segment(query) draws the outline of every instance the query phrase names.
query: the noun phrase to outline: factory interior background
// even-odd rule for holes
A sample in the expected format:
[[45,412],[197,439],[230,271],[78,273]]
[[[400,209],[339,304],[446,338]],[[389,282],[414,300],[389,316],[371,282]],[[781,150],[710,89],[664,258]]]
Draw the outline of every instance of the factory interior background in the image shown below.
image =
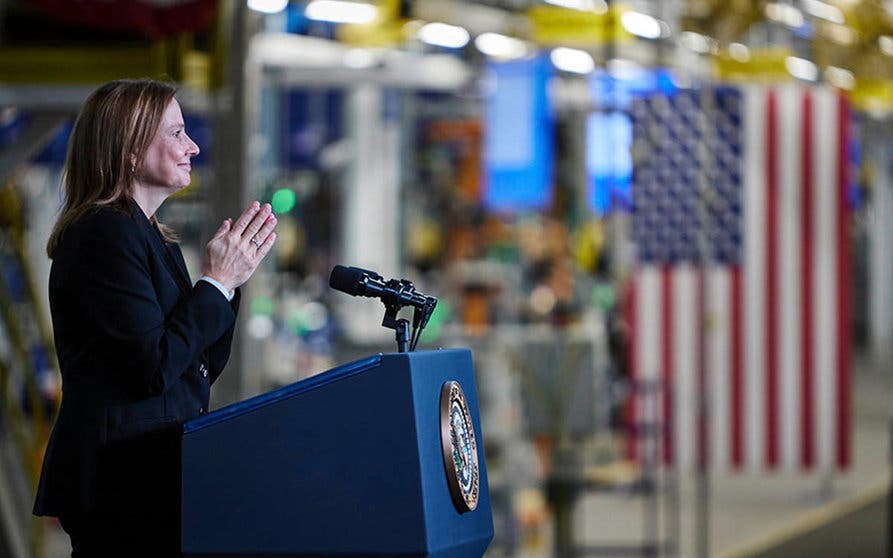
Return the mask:
[[[279,221],[275,250],[245,287],[232,357],[211,398],[216,408],[302,380],[360,357],[394,351],[394,332],[381,327],[382,304],[329,290],[329,272],[337,263],[374,270],[387,278],[405,278],[440,301],[420,340],[419,350],[467,346],[473,353],[495,534],[486,557],[659,556],[888,556],[891,551],[888,502],[891,449],[893,318],[893,0],[350,0],[0,0],[0,556],[55,558],[69,555],[68,539],[55,520],[30,516],[39,466],[62,391],[48,314],[46,242],[61,205],[61,175],[72,122],[87,95],[105,80],[147,77],[175,82],[188,133],[202,149],[192,166],[192,185],[164,204],[161,220],[176,229],[191,276],[197,278],[205,244],[222,219],[237,215],[252,199],[270,203]],[[350,409],[334,409],[320,421],[336,421]]]

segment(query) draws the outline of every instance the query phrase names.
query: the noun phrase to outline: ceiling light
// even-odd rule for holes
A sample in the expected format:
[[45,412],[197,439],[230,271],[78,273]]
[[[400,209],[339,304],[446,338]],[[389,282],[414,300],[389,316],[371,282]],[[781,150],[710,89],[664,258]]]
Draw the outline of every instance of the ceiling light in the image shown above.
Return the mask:
[[432,45],[448,48],[460,48],[465,46],[470,40],[470,36],[467,30],[461,27],[460,27],[437,22],[424,25],[419,31],[418,36],[420,40]]
[[603,14],[607,13],[608,9],[607,3],[603,0],[545,0],[546,3],[570,9],[593,12],[597,14]]
[[828,66],[825,71],[825,75],[830,84],[841,89],[850,90],[855,89],[855,78],[853,73],[845,69],[833,66]]
[[769,19],[793,28],[800,28],[804,23],[803,13],[795,7],[787,4],[782,4],[777,2],[773,2],[766,5],[765,12]]
[[710,52],[711,48],[709,38],[703,35],[693,32],[688,31],[681,33],[679,40],[682,45],[690,50],[703,54]]
[[819,0],[801,0],[804,10],[816,17],[838,24],[845,24],[845,19],[844,13],[837,7]]
[[562,47],[551,50],[550,58],[554,66],[560,70],[573,73],[586,74],[592,72],[595,68],[595,64],[593,59],[589,53],[581,50]]
[[340,0],[313,0],[306,6],[305,15],[309,19],[339,23],[358,24],[370,23],[377,17],[378,13],[376,6],[364,3]]
[[268,14],[272,14],[277,13],[287,8],[288,0],[248,0],[247,3],[248,8],[255,11]]
[[514,58],[519,58],[525,55],[527,51],[526,44],[522,40],[491,32],[480,34],[475,40],[475,45],[479,51],[488,56],[495,58],[509,59]]
[[856,42],[856,32],[851,28],[844,25],[834,24],[828,24],[823,27],[829,38],[838,43],[844,45],[850,45]]
[[660,37],[663,33],[663,26],[659,20],[649,15],[643,13],[632,11],[625,11],[621,17],[621,22],[624,28],[630,33],[637,36],[650,39],[655,39]]
[[785,60],[785,66],[790,75],[796,78],[808,81],[816,81],[818,78],[818,67],[812,62],[803,58],[793,57],[787,57]]
[[750,53],[750,49],[745,45],[741,43],[731,43],[728,48],[729,54],[734,60],[741,62],[747,62],[751,59]]
[[879,47],[883,54],[889,56],[893,56],[893,37],[887,35],[883,35],[879,37],[878,42]]

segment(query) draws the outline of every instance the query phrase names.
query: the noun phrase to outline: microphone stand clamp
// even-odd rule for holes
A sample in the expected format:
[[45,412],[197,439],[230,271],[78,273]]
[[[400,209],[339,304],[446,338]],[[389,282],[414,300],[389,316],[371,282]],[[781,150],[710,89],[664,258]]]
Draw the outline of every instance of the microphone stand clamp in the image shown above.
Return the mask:
[[[410,331],[409,324],[409,320],[402,318],[398,319],[397,314],[405,305],[394,299],[383,301],[386,309],[385,315],[382,322],[382,326],[390,329],[394,329],[398,352],[409,352]],[[386,282],[387,287],[395,291],[414,290],[412,283],[406,280],[392,279]]]
[[[398,352],[414,352],[420,334],[427,324],[437,303],[437,299],[417,292],[411,281],[404,279],[391,279],[385,283],[383,290],[389,295],[380,297],[386,308],[385,315],[382,322],[382,326],[394,330],[398,348]],[[408,319],[396,317],[403,306],[414,306],[412,333],[410,333],[410,323]]]
[[385,304],[386,308],[386,312],[381,326],[395,330],[395,336],[398,348],[398,352],[408,352],[409,342],[410,337],[409,330],[409,320],[403,318],[397,319],[397,314],[401,308],[401,305],[395,304]]

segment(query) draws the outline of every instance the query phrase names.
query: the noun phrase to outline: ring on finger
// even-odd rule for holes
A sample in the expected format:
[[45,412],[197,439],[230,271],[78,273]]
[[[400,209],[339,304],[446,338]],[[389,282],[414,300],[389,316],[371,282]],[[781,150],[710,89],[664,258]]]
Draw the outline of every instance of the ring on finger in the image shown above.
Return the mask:
[[261,243],[258,240],[256,236],[250,239],[250,242],[256,246],[258,248],[259,248]]

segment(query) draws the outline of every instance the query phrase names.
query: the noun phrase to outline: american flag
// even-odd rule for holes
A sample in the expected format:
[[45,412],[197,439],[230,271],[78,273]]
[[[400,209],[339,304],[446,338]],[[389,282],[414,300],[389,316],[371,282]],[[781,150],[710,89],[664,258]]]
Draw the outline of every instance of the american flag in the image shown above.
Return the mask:
[[[625,311],[630,325],[629,369],[635,385],[658,381],[668,389],[649,400],[647,393],[629,398],[628,417],[632,422],[673,424],[672,434],[661,438],[658,451],[664,461],[691,470],[701,453],[713,470],[846,469],[850,462],[850,268],[848,248],[849,212],[846,199],[850,113],[846,100],[831,88],[790,84],[687,90],[638,98],[630,107],[633,123],[633,234],[638,254]],[[698,391],[704,387],[710,419],[703,423],[705,445],[698,434]],[[638,436],[628,446],[630,458],[640,458],[648,437]]]

